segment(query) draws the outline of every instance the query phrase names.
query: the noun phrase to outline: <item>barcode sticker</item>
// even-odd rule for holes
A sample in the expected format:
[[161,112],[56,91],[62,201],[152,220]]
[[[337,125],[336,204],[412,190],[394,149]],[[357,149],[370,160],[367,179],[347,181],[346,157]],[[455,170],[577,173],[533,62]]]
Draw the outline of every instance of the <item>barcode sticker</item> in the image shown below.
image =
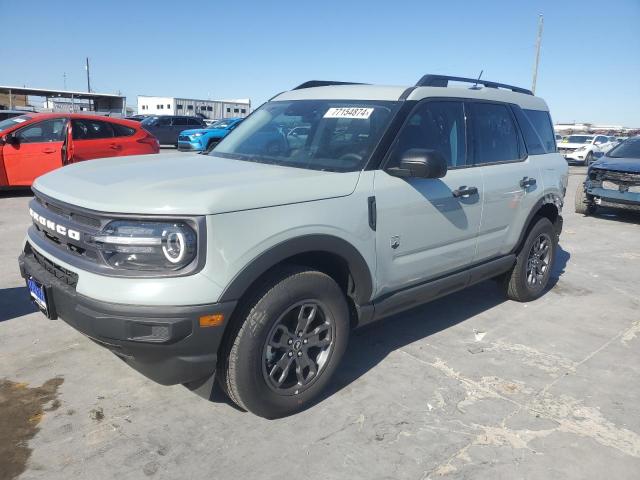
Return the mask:
[[368,119],[371,115],[375,108],[346,107],[341,107],[339,108],[329,108],[325,114],[323,118],[335,118],[358,119]]

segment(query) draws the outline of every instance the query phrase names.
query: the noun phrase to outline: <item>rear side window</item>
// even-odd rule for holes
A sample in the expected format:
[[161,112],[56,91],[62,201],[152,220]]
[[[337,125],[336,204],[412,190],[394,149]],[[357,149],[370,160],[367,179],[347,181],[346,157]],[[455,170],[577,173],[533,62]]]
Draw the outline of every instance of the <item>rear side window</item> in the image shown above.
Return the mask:
[[115,123],[111,124],[114,132],[114,136],[119,137],[130,136],[134,134],[135,134],[136,130],[127,126]]
[[114,137],[114,132],[110,123],[102,121],[85,119],[72,119],[72,135],[74,140],[93,140]]
[[480,164],[511,161],[516,161],[520,159],[519,144],[519,137],[509,109],[506,105],[483,103],[469,103],[473,120],[472,128],[474,141],[475,163]]
[[542,141],[537,132],[529,120],[520,107],[514,106],[512,109],[516,117],[517,122],[523,135],[528,154],[531,155],[543,154],[547,153]]
[[189,125],[191,125],[202,126],[202,122],[197,119],[193,118],[189,118],[191,119],[187,119],[188,126]]
[[177,126],[181,126],[188,125],[188,119],[184,117],[174,117],[172,121],[172,125]]
[[524,109],[523,111],[529,119],[543,142],[544,149],[549,153],[556,151],[556,146],[555,135],[550,115],[548,111],[530,110]]
[[414,110],[398,137],[398,142],[392,162],[397,163],[405,152],[410,149],[426,149],[439,151],[446,159],[449,167],[453,168],[467,165],[466,146],[466,136],[464,106],[462,102],[450,101],[429,101],[420,105]]

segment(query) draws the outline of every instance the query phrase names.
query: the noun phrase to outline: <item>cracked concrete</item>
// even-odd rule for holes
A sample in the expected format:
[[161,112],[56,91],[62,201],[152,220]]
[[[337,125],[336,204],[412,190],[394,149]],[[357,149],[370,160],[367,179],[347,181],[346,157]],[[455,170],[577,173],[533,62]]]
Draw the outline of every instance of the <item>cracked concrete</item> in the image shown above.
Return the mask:
[[301,472],[304,479],[439,479],[488,478],[640,479],[640,345],[638,244],[640,216],[608,214],[584,218],[570,211],[578,176],[571,175],[555,287],[535,303],[521,304],[504,300],[491,281],[356,332],[343,365],[325,398],[311,409],[289,418],[271,422],[240,412],[220,399],[208,403],[180,386],[162,387],[149,381],[63,323],[47,321],[29,305],[15,262],[28,218],[25,207],[29,197],[12,194],[0,197],[0,225],[7,239],[0,246],[0,378],[18,384],[41,385],[51,378],[64,378],[57,392],[58,407],[39,416],[38,431],[28,443],[30,454],[20,479],[132,479],[217,478],[276,479]]

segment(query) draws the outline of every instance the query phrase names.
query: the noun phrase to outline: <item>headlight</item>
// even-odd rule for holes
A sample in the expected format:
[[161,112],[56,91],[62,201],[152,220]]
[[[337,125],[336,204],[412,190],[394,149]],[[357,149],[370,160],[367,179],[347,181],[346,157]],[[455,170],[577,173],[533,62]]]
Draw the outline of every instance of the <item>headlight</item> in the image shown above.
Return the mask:
[[587,147],[585,146],[583,146],[576,149],[577,153],[579,151],[583,151],[587,150]]
[[192,263],[196,256],[197,250],[197,243],[196,234],[190,226],[181,221],[171,222],[137,221],[118,220],[109,223],[93,240],[103,256],[107,264],[118,269],[149,271],[174,271],[183,268]]
[[190,135],[192,137],[199,137],[205,134],[201,132],[198,132]]

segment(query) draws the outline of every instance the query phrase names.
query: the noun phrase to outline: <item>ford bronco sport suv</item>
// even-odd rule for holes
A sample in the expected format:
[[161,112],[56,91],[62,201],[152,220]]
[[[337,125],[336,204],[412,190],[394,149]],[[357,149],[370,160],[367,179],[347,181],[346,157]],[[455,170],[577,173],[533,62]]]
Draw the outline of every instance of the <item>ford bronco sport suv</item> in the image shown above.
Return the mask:
[[[68,166],[37,179],[29,212],[33,220],[19,264],[33,299],[50,319],[58,316],[156,382],[167,385],[182,383],[208,398],[215,378],[235,404],[258,415],[270,418],[291,414],[310,405],[330,380],[346,350],[350,330],[490,278],[498,279],[510,299],[526,302],[540,297],[548,285],[562,223],[561,210],[567,182],[567,164],[558,152],[547,105],[529,91],[504,84],[453,77],[426,75],[413,88],[312,81],[274,97],[241,123],[209,155],[183,154],[118,158]],[[298,139],[290,144],[287,133],[296,130]]]

